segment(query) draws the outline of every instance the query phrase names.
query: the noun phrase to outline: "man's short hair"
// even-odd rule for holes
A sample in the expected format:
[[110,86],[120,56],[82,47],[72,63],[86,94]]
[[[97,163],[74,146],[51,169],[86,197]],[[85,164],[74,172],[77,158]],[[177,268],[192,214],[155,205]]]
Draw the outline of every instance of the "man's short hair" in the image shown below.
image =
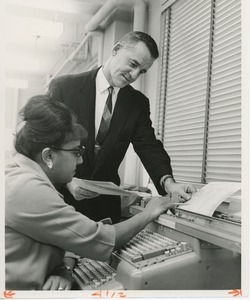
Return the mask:
[[159,53],[157,45],[154,39],[149,35],[143,32],[137,31],[132,31],[134,32],[130,32],[125,35],[119,40],[117,44],[121,44],[119,45],[124,46],[127,44],[132,43],[143,42],[147,47],[152,57],[152,58],[156,59],[159,57]]

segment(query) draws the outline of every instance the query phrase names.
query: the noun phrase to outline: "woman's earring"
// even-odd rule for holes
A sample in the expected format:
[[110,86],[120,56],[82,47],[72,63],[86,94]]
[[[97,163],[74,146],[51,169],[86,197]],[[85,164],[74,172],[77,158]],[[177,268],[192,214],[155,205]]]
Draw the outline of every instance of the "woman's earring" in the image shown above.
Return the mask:
[[50,160],[47,164],[48,168],[51,169],[52,169],[53,165],[53,162],[51,161]]

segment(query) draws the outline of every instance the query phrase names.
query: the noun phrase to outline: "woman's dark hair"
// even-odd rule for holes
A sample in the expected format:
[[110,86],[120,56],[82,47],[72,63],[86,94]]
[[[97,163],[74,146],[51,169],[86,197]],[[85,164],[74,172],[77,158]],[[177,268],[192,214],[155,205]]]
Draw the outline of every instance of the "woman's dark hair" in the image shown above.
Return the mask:
[[60,147],[65,143],[78,139],[84,142],[87,137],[87,131],[79,124],[78,124],[75,116],[64,104],[60,103],[49,97],[44,95],[38,95],[29,99],[26,105],[21,110],[19,114],[23,118],[24,125],[16,135],[15,146],[16,151],[34,160],[35,156],[46,147],[55,146]]
[[155,41],[151,36],[146,33],[138,31],[132,31],[123,36],[118,42],[117,44],[122,45],[120,46],[125,46],[130,43],[134,43],[143,42],[147,47],[152,57],[152,58],[156,59],[159,57],[159,53],[157,45]]

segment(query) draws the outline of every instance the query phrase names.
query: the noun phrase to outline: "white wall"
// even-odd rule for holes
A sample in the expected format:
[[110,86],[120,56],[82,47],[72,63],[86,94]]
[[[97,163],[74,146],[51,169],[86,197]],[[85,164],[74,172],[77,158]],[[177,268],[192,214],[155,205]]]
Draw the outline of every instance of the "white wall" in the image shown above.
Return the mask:
[[7,161],[10,157],[13,150],[14,135],[18,121],[18,112],[25,104],[30,97],[40,94],[44,94],[44,88],[45,80],[42,78],[37,78],[33,77],[33,78],[29,80],[29,87],[26,89],[10,88],[6,88],[5,99],[5,119],[4,138],[5,158]]

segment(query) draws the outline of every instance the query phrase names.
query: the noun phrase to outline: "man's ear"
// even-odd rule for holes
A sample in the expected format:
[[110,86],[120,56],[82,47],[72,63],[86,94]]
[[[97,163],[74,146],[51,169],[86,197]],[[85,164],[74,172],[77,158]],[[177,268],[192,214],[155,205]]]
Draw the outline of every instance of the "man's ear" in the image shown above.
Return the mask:
[[121,44],[118,43],[113,47],[112,54],[114,57],[121,48],[122,47]]
[[53,150],[52,152],[51,148],[48,147],[43,149],[41,154],[42,158],[42,160],[48,167],[49,168],[51,169],[53,166]]

